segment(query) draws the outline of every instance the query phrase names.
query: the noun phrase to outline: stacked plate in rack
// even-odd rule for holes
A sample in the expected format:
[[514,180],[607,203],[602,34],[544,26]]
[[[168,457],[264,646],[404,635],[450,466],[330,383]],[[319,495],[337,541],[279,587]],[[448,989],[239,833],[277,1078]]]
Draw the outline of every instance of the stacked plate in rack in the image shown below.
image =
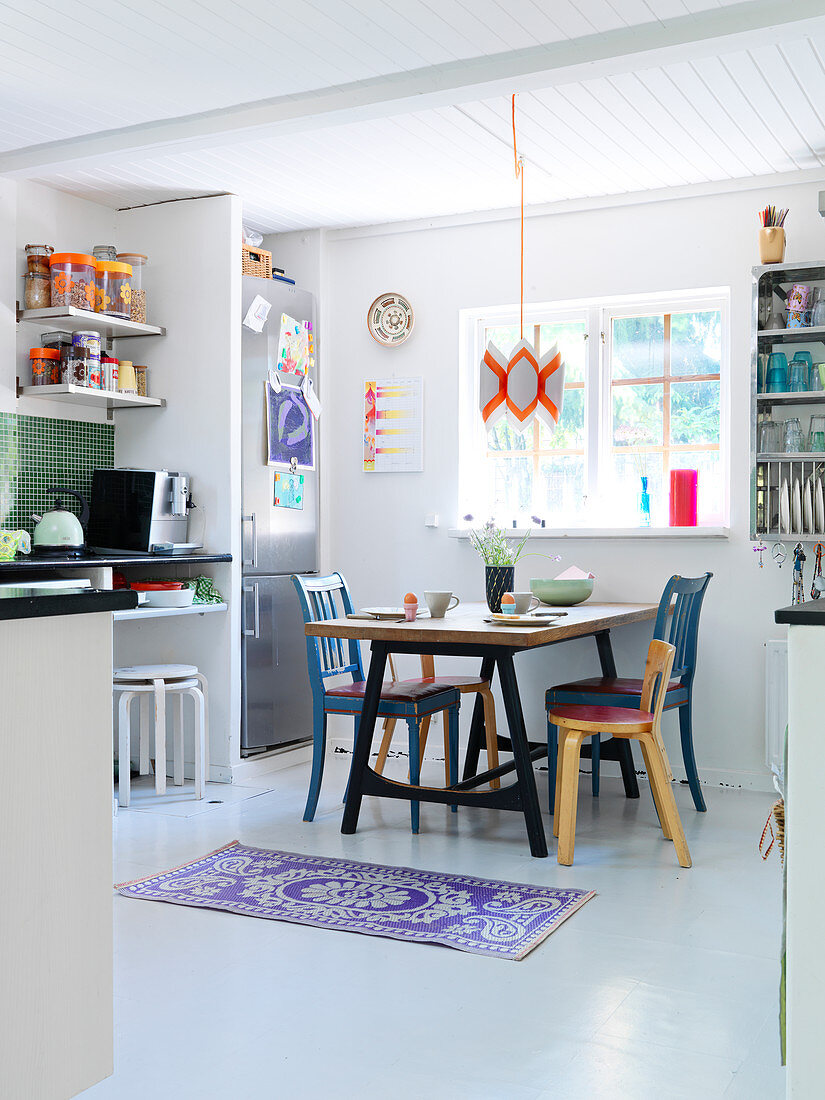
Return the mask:
[[825,492],[823,488],[823,475],[815,472],[801,483],[799,477],[794,477],[791,485],[788,479],[783,477],[779,491],[779,530],[781,534],[794,535],[815,534],[825,534]]

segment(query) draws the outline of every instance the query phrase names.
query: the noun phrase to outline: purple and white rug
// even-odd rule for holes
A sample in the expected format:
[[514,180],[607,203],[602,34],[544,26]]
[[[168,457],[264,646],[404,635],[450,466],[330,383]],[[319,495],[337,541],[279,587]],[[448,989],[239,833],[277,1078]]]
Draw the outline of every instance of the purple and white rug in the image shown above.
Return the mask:
[[238,914],[426,943],[435,943],[474,953],[519,961],[594,895],[594,891],[555,888],[445,874],[248,847],[235,840],[220,849],[180,867],[115,887],[124,896],[227,911]]

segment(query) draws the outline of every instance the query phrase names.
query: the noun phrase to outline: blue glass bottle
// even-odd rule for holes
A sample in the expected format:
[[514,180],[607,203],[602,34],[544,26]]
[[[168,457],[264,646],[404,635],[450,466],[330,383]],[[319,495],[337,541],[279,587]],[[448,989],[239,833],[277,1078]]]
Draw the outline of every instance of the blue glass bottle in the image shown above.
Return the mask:
[[650,501],[650,496],[648,490],[648,476],[641,476],[641,489],[639,501],[641,526],[651,527]]

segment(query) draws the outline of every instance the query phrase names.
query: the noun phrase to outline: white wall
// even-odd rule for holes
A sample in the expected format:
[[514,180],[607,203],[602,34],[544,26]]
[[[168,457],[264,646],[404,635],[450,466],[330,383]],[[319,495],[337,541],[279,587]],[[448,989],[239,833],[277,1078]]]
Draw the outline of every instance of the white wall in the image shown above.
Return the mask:
[[[412,232],[328,235],[324,377],[327,471],[331,481],[325,517],[330,547],[321,567],[339,569],[348,577],[357,603],[396,604],[407,589],[452,587],[463,599],[483,599],[483,568],[466,541],[449,539],[446,529],[457,521],[458,310],[512,302],[518,298],[518,225],[508,221]],[[596,600],[657,600],[669,575],[714,572],[703,612],[696,688],[695,747],[704,780],[769,788],[769,775],[764,767],[763,702],[764,639],[784,635],[773,623],[773,609],[791,602],[791,565],[779,570],[769,560],[760,572],[748,538],[749,369],[750,267],[757,262],[756,211],[768,201],[788,208],[788,259],[815,259],[825,254],[825,224],[817,213],[817,184],[527,219],[525,299],[535,302],[726,285],[731,288],[731,538],[727,541],[570,540],[541,543],[538,549],[564,555],[559,569],[575,562],[597,574]],[[425,470],[422,474],[368,475],[361,471],[362,381],[366,376],[421,374],[425,380]],[[570,676],[598,672],[594,643],[583,641],[519,657],[520,681],[528,724],[536,740],[542,735],[544,687]],[[387,289],[405,293],[416,310],[416,328],[409,342],[396,349],[381,349],[367,334],[364,315],[374,296]],[[619,674],[639,675],[650,631],[641,625],[622,629],[614,638]],[[665,735],[677,775],[681,764],[676,715],[665,719]],[[517,585],[524,587],[543,567],[529,558],[517,568]],[[437,511],[442,524],[438,530],[424,529],[424,516]]]

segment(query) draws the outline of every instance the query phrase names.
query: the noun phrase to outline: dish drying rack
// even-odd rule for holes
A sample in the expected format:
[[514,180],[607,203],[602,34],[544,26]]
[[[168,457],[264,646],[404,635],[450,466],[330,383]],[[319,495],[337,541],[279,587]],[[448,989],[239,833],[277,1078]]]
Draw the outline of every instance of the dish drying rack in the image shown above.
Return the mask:
[[788,456],[790,455],[760,456],[757,461],[755,487],[756,535],[765,538],[793,537],[799,541],[825,541],[825,454]]

